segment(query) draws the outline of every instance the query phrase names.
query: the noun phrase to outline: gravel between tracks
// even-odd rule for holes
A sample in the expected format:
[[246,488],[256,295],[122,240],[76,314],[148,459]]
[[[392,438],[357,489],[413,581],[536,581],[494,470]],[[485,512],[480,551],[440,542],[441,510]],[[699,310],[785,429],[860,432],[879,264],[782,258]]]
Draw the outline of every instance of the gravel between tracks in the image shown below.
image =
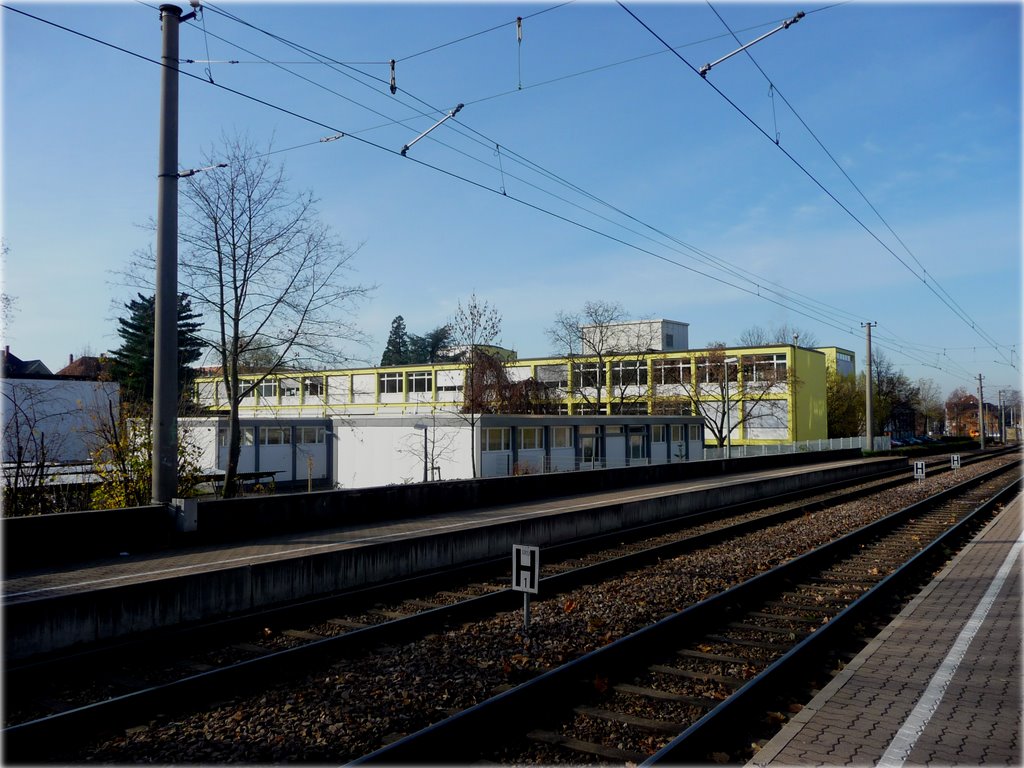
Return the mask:
[[636,630],[839,535],[982,472],[974,464],[954,473],[947,473],[795,520],[594,585],[532,603],[530,639],[523,637],[521,612],[514,611],[395,647],[344,660],[261,693],[178,719],[154,721],[56,759],[78,762],[185,763],[343,762],[351,760],[560,664]]

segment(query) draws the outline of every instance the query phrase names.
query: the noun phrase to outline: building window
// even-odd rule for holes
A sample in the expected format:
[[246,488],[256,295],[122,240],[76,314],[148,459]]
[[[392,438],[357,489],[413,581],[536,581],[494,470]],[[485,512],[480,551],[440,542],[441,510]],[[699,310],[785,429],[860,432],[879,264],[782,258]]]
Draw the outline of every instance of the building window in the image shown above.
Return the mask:
[[[245,446],[252,446],[254,443],[254,431],[252,427],[240,427],[240,445]],[[228,429],[220,429],[218,432],[218,445],[225,448],[228,444]]]
[[325,444],[326,429],[323,427],[310,427],[299,427],[296,429],[297,441],[301,444]]
[[278,394],[278,380],[264,380],[259,384],[257,389],[260,399],[276,399]]
[[700,425],[689,425],[689,433],[690,441],[697,442],[701,441],[701,430]]
[[541,427],[519,427],[518,432],[519,437],[518,446],[520,450],[534,450],[543,448],[543,432]]
[[648,415],[648,407],[645,400],[636,400],[638,401],[617,402],[612,404],[612,413],[622,415]]
[[645,436],[642,431],[637,431],[631,430],[629,437],[629,455],[631,460],[646,459],[646,443]]
[[665,334],[665,344],[666,348],[670,349],[674,347],[674,338],[673,334]]
[[286,445],[291,443],[291,432],[290,428],[282,427],[259,427],[259,439],[261,445]]
[[624,433],[623,426],[619,425],[611,425],[605,427],[605,435],[615,435]]
[[403,375],[400,373],[383,373],[378,375],[379,389],[380,393],[399,393],[403,392]]
[[841,361],[848,362],[852,362],[852,355],[847,353],[839,352],[837,354],[837,359]]
[[744,378],[746,383],[781,383],[785,381],[786,371],[786,354],[775,354],[759,355],[744,357],[743,364]]
[[431,392],[433,383],[433,376],[431,371],[416,371],[408,374],[409,392]]
[[706,384],[715,383],[721,383],[725,376],[728,375],[728,381],[734,383],[737,381],[738,373],[738,365],[733,362],[726,362],[722,359],[713,359],[703,358],[698,361],[697,368],[697,378],[698,382]]
[[571,427],[565,426],[557,426],[551,428],[551,444],[552,448],[569,448],[573,447],[573,431]]
[[645,361],[636,360],[634,361],[620,361],[611,363],[611,378],[613,385],[619,386],[640,385],[647,385],[647,366]]
[[674,443],[682,443],[684,439],[684,425],[671,425],[671,441]]
[[495,451],[506,451],[510,450],[511,443],[510,436],[510,428],[486,428],[481,431],[481,450],[486,452]]
[[576,386],[581,388],[588,387],[593,388],[604,385],[605,381],[605,374],[604,367],[598,363],[580,363],[573,366],[573,375]]
[[302,384],[303,392],[305,397],[321,397],[323,393],[323,384],[322,380],[313,378],[305,378]]
[[548,388],[563,389],[567,389],[569,385],[568,380],[568,367],[564,365],[541,365],[536,367],[536,376],[537,380]]
[[665,442],[665,425],[660,425],[656,424],[651,426],[652,443],[661,443]]
[[662,359],[653,361],[653,379],[655,385],[688,384],[690,380],[690,358],[681,358],[679,359]]

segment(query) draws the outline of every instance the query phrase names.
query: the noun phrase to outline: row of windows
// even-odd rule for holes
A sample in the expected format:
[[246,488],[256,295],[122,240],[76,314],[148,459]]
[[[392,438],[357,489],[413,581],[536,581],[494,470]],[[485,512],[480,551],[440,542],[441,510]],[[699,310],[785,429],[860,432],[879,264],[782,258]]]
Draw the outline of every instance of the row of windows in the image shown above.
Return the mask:
[[[642,360],[611,362],[608,373],[601,363],[582,363],[573,365],[573,375],[576,385],[583,388],[593,388],[607,385],[609,372],[612,386],[648,385],[648,364]],[[746,356],[742,359],[743,373],[746,382],[785,381],[786,354],[777,354]],[[689,384],[691,377],[692,360],[688,358],[662,359],[652,361],[650,377],[655,385]],[[716,383],[726,379],[731,382],[738,381],[739,367],[734,360],[697,358],[697,383]],[[551,371],[545,370],[542,380],[546,384],[568,388],[568,381]],[[544,366],[546,370],[557,366]],[[538,367],[538,377],[542,373]]]
[[[423,371],[378,373],[378,388],[380,393],[395,394],[404,392],[427,393],[433,390],[433,371]],[[297,396],[301,389],[305,397],[322,397],[324,392],[323,380],[319,378],[305,378],[299,383],[288,380],[264,380],[253,390],[262,400],[276,400],[279,393],[285,397]],[[748,382],[785,381],[786,355],[782,354],[747,356],[742,359],[744,377]],[[692,359],[687,358],[653,360],[649,377],[655,385],[690,383]],[[610,381],[613,386],[647,386],[649,378],[647,361],[639,360],[611,362],[610,367]],[[727,376],[730,383],[738,380],[738,365],[698,357],[697,362],[697,379],[699,383],[715,383]],[[601,363],[578,363],[571,366],[575,385],[582,388],[604,387],[609,381],[609,373]],[[569,383],[566,366],[557,365],[537,366],[537,379],[549,388],[568,389]],[[462,386],[454,383],[438,384],[437,392],[461,392]]]
[[[292,441],[292,429],[288,427],[259,427],[257,433],[254,427],[241,427],[240,440],[242,446],[252,446],[257,437],[260,445],[289,445]],[[313,426],[295,427],[295,442],[299,444],[324,444],[326,440],[326,428]],[[218,433],[218,446],[227,447],[228,429],[220,429]]]
[[[649,380],[656,385],[689,383],[692,359],[688,357],[652,360],[649,378],[645,359],[611,361],[608,371],[596,361],[572,365],[572,379],[576,386],[583,388],[605,387],[610,379],[611,386],[646,386]],[[317,378],[307,378],[300,381],[269,379],[261,382],[252,391],[263,400],[275,400],[280,393],[287,398],[297,396],[301,390],[304,397],[324,397],[324,380]],[[742,356],[743,378],[749,382],[784,382],[786,365],[785,353]],[[380,393],[395,394],[405,391],[428,392],[433,391],[433,371],[413,371],[406,373],[384,373],[376,375]],[[738,380],[738,366],[718,359],[705,358],[697,358],[696,378],[698,383],[707,384],[717,383],[727,377],[731,383]],[[537,379],[550,388],[569,389],[568,377],[565,366],[538,366]],[[449,382],[437,385],[437,392],[462,392],[462,385]],[[623,404],[615,413],[647,413],[638,407],[631,411]]]
[[[258,385],[253,392],[263,399],[277,399],[279,390],[284,397],[290,397],[299,395],[300,384],[290,380],[280,381],[274,378],[273,380],[265,380]],[[323,393],[323,383],[322,379],[307,378],[301,382],[301,389],[306,397],[320,397]]]
[[[404,377],[402,373],[384,373],[378,374],[378,384],[380,393],[400,393],[404,391],[405,381],[408,380],[408,392],[431,392],[433,385],[433,373],[429,371],[416,371],[408,373]],[[446,386],[439,387],[439,391],[451,391],[459,389]]]
[[[509,451],[511,447],[511,428],[507,427],[484,428],[481,432],[481,450],[486,452],[493,451]],[[518,450],[530,450],[543,449],[543,427],[522,427],[517,430]],[[550,427],[551,445],[553,449],[574,447],[573,436],[573,428],[568,426]],[[631,427],[629,431],[631,452],[636,443],[645,444],[643,427]],[[655,443],[665,443],[666,425],[651,425],[651,440]],[[671,438],[674,443],[682,443],[687,425],[671,425]],[[591,439],[597,435],[598,427],[582,426],[578,429],[582,438]],[[607,436],[622,434],[626,431],[622,425],[611,425],[604,427]],[[700,440],[700,425],[689,425],[689,440],[696,441]]]

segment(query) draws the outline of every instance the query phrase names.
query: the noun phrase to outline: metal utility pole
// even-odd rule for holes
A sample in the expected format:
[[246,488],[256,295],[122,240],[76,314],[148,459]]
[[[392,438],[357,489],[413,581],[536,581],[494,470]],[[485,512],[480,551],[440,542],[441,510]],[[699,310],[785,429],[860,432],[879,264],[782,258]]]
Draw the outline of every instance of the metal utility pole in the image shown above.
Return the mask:
[[861,323],[861,327],[866,328],[866,368],[865,383],[866,393],[865,416],[867,451],[874,450],[873,399],[872,368],[871,328],[877,326],[877,322],[869,322],[867,323]]
[[985,438],[984,415],[983,388],[983,376],[979,373],[977,379],[978,377],[979,423],[979,429],[980,449],[985,450]]
[[1003,390],[998,390],[998,397],[999,428],[1000,441],[1004,446],[1006,442],[1005,429],[1005,423],[1003,403]]
[[182,18],[182,9],[175,5],[165,4],[159,8],[162,27],[162,50],[161,107],[159,137],[154,354],[154,381],[152,438],[153,442],[151,499],[154,504],[170,504],[177,488],[177,462],[178,444],[177,421],[178,378],[177,321],[177,265],[178,95],[179,29],[181,22],[193,17],[194,12]]

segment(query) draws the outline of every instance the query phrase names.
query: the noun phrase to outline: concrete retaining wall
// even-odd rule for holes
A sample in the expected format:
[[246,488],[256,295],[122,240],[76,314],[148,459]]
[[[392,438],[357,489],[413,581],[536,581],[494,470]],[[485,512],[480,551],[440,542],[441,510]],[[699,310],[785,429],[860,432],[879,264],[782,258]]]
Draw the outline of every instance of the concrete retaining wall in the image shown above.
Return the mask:
[[259,609],[299,598],[320,595],[474,561],[510,556],[512,544],[529,544],[542,547],[582,536],[660,520],[713,507],[759,499],[824,483],[857,478],[893,465],[906,466],[903,459],[864,464],[860,463],[634,502],[614,503],[563,513],[553,513],[466,530],[459,530],[286,559],[227,568],[222,570],[12,604],[4,606],[5,652],[8,658],[17,659],[78,644],[86,644],[150,630]]
[[857,458],[859,449],[768,456],[537,475],[397,485],[368,488],[199,501],[197,514],[198,530],[187,534],[178,533],[173,515],[158,507],[153,507],[8,518],[0,520],[0,537],[3,541],[5,574],[29,568],[118,556],[121,551],[138,552],[203,544],[246,540],[265,535],[318,530],[368,522],[376,522],[531,501],[653,484]]

